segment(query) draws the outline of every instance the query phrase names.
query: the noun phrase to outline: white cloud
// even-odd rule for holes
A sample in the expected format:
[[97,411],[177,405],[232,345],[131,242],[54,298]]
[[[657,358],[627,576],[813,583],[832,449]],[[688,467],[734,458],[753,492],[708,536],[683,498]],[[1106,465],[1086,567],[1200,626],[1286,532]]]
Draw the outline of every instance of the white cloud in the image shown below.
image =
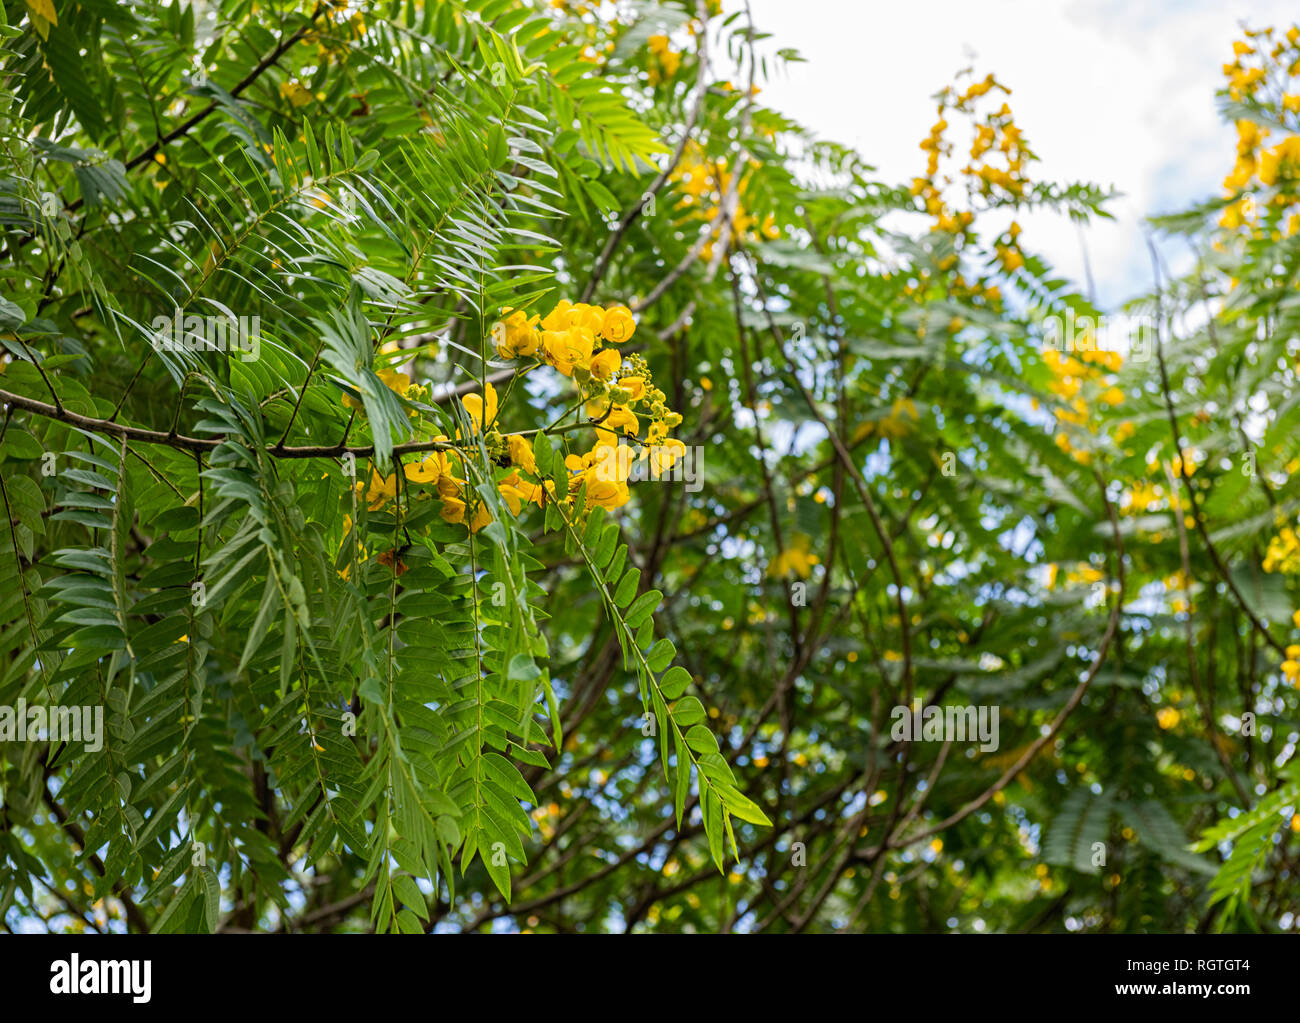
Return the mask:
[[[962,67],[973,66],[980,76],[991,71],[1014,92],[1008,101],[1031,147],[1041,159],[1035,172],[1038,179],[1091,182],[1126,193],[1109,206],[1117,221],[1095,223],[1085,234],[1100,301],[1110,306],[1149,286],[1150,268],[1140,218],[1217,195],[1234,158],[1232,129],[1220,121],[1214,96],[1241,25],[1287,27],[1296,10],[1276,0],[1190,0],[1141,5],[1124,0],[981,0],[929,0],[923,3],[875,3],[858,0],[750,0],[757,28],[773,35],[767,46],[796,48],[806,60],[776,72],[764,89],[763,100],[825,138],[854,145],[886,181],[905,182],[924,169],[924,154],[916,147],[935,119],[932,97]],[[1025,246],[1046,256],[1060,271],[1082,285],[1084,277],[1079,234],[1063,215],[1022,216]],[[1176,267],[1187,255],[1165,247]],[[726,0],[727,11],[744,7],[740,0]]]

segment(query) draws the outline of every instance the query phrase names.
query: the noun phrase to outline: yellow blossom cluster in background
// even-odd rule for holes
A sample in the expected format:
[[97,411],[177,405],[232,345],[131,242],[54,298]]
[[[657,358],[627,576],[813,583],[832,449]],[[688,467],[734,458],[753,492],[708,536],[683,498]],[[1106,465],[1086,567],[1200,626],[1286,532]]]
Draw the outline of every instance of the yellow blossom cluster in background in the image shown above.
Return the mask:
[[1063,580],[1061,574],[1061,566],[1055,562],[1046,564],[1044,582],[1048,589],[1054,590],[1060,585],[1071,587],[1081,585],[1092,585],[1105,579],[1105,572],[1084,562],[1077,563],[1074,569],[1066,569]]
[[811,537],[802,533],[795,533],[782,551],[770,561],[767,570],[767,576],[780,578],[790,576],[805,580],[811,575],[813,567],[819,563],[819,557],[811,552]]
[[1270,540],[1263,565],[1265,572],[1278,572],[1288,574],[1300,574],[1300,539],[1292,526],[1283,526],[1278,535]]
[[616,47],[615,36],[619,23],[600,14],[601,0],[550,0],[549,6],[558,15],[563,16],[565,34],[576,41],[584,44],[577,55],[578,59],[597,66],[604,66]]
[[650,55],[649,65],[647,69],[650,86],[657,86],[663,81],[676,75],[681,63],[681,54],[671,48],[669,36],[656,33],[648,38],[647,45]]
[[[913,179],[910,192],[934,221],[931,230],[951,236],[953,251],[939,260],[940,271],[958,270],[963,249],[976,243],[974,226],[976,204],[984,208],[1019,204],[1030,182],[1024,168],[1034,158],[1005,101],[997,110],[979,116],[977,100],[997,90],[1008,96],[1011,92],[990,74],[962,89],[950,85],[940,93],[937,120],[919,146],[927,158],[925,173]],[[1025,265],[1020,243],[1021,227],[1014,221],[994,242],[994,263],[1002,273],[1011,274]],[[949,117],[957,114],[970,121],[973,134],[966,164],[960,168],[957,179],[950,173],[941,173],[942,160],[955,154],[955,145],[950,139]],[[952,282],[945,282],[945,289],[952,298],[978,298],[996,308],[1002,299],[997,286],[983,280],[968,283],[959,271]],[[944,196],[958,181],[965,186],[967,209],[956,209]],[[920,283],[908,287],[906,292],[922,298],[930,272],[922,269]],[[949,326],[960,330],[960,322]]]
[[1222,66],[1229,96],[1234,101],[1259,106],[1264,119],[1284,124],[1289,130],[1277,137],[1266,125],[1244,118],[1237,120],[1237,155],[1233,170],[1223,181],[1226,196],[1231,200],[1221,216],[1220,225],[1231,232],[1242,228],[1259,237],[1267,233],[1275,240],[1294,234],[1300,229],[1300,27],[1293,26],[1279,39],[1271,28],[1245,32],[1246,39],[1233,42],[1234,60]]
[[851,439],[855,443],[873,434],[877,434],[883,438],[890,440],[901,438],[910,432],[919,419],[917,407],[913,399],[905,396],[894,401],[886,414],[877,420],[865,422],[856,427]]
[[[1098,348],[1090,336],[1085,336],[1069,355],[1049,346],[1042,350],[1043,359],[1053,375],[1048,389],[1062,401],[1052,412],[1062,427],[1055,435],[1055,442],[1060,449],[1085,466],[1091,463],[1092,453],[1082,441],[1085,434],[1096,434],[1098,423],[1093,413],[1096,406],[1116,407],[1124,402],[1125,394],[1114,382],[1114,376],[1123,364],[1121,353]],[[1069,426],[1084,432],[1072,436]]]
[[[677,207],[687,211],[693,218],[715,223],[721,218],[723,199],[732,188],[732,177],[726,158],[711,160],[693,140],[686,146],[681,159],[669,178],[683,195]],[[736,185],[735,207],[730,226],[730,240],[744,244],[780,237],[773,214],[766,214],[759,223],[747,204],[747,193],[751,174],[760,164],[751,158]],[[711,260],[715,243],[722,236],[719,224],[701,253],[703,259]]]
[[[352,43],[363,38],[366,32],[365,16],[359,11],[347,16],[346,10],[338,13],[339,20],[331,25],[330,30],[312,30],[305,33],[302,41],[307,44],[316,43],[319,57],[322,63],[332,59],[345,64],[352,52]],[[327,8],[323,12],[324,21],[329,22],[336,15]]]
[[[1292,575],[1300,574],[1300,539],[1294,526],[1280,519],[1278,533],[1270,539],[1262,566],[1266,572]],[[1280,666],[1284,676],[1293,685],[1300,685],[1300,644],[1289,644],[1285,649],[1285,657]],[[1300,610],[1293,612],[1292,624],[1300,630]]]
[[1193,607],[1188,598],[1190,591],[1190,586],[1187,574],[1180,570],[1163,579],[1163,585],[1170,595],[1168,599],[1170,611],[1175,614],[1192,612]]
[[[1223,66],[1229,97],[1237,102],[1261,108],[1261,123],[1241,117],[1236,123],[1236,163],[1222,185],[1230,201],[1218,222],[1229,231],[1278,240],[1300,232],[1300,26],[1293,25],[1281,36],[1272,29],[1244,30],[1244,38],[1232,43],[1232,62]],[[1264,571],[1295,575],[1300,572],[1300,543],[1295,524],[1279,518],[1277,535],[1271,537],[1264,558]],[[1300,645],[1288,645],[1281,672],[1294,684],[1300,680]],[[1300,611],[1295,611],[1295,626],[1300,629]],[[1295,464],[1287,465],[1287,473],[1295,472]]]
[[1300,645],[1293,644],[1287,646],[1285,652],[1285,658],[1281,665],[1283,673],[1293,686],[1300,682]]

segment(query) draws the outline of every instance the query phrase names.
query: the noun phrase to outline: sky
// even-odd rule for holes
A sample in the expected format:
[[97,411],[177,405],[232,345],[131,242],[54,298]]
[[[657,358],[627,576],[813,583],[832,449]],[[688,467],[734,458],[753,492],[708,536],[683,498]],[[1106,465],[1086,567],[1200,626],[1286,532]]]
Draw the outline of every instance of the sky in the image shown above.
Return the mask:
[[[761,100],[825,138],[854,146],[887,182],[906,183],[925,168],[918,144],[936,118],[933,97],[962,68],[973,66],[979,78],[990,72],[1013,91],[1007,101],[1039,162],[1031,172],[1038,180],[1089,182],[1125,193],[1108,206],[1116,221],[1094,221],[1082,239],[1066,216],[1043,212],[1019,217],[1026,249],[1043,255],[1064,275],[1084,286],[1083,246],[1087,246],[1099,303],[1108,309],[1151,286],[1150,260],[1142,228],[1143,219],[1219,195],[1235,156],[1235,132],[1220,118],[1214,97],[1241,26],[1286,28],[1300,18],[1298,7],[1275,0],[1166,0],[1156,3],[1102,0],[749,0],[757,28],[774,36],[766,46],[795,48],[807,62],[773,66]],[[1189,267],[1191,254],[1173,242],[1162,247],[1173,271]],[[724,0],[726,11],[744,8],[743,0]]]

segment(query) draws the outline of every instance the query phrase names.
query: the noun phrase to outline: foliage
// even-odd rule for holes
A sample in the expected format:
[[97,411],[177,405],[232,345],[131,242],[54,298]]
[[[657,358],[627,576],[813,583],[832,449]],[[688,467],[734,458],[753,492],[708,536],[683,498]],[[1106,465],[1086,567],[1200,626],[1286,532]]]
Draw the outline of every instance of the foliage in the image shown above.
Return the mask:
[[[1124,309],[1146,331],[1110,346],[1094,327],[1101,311],[1030,248],[1015,217],[1043,207],[1082,221],[1107,214],[1102,189],[1042,181],[1000,81],[966,72],[942,92],[911,183],[879,182],[863,156],[810,135],[760,101],[771,60],[758,27],[703,0],[603,4],[480,0],[380,4],[6,0],[3,10],[1,397],[0,708],[100,708],[103,738],[0,743],[0,918],[10,930],[1112,930],[1284,929],[1295,925],[1296,683],[1300,673],[1297,321],[1300,31],[1239,42],[1221,100],[1241,139],[1225,196],[1151,226],[1191,250],[1193,269],[1174,277],[1155,256],[1153,288]],[[897,738],[892,721],[917,706],[999,709],[994,744]]]

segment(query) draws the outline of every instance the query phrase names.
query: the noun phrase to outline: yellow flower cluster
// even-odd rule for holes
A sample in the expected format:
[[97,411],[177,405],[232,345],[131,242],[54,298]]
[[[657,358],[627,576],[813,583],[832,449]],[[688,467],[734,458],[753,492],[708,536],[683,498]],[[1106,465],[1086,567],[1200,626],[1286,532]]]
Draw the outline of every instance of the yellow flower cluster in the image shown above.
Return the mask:
[[[366,31],[364,15],[359,11],[348,16],[346,10],[338,11],[339,20],[332,25],[329,31],[312,30],[304,34],[302,41],[307,44],[316,44],[319,59],[323,62],[333,59],[345,64],[352,52],[352,42],[364,38]],[[327,9],[324,11],[325,21],[332,21],[335,15]]]
[[[1268,81],[1271,72],[1285,60],[1289,61],[1288,73],[1292,75],[1300,74],[1300,27],[1292,26],[1281,40],[1274,42],[1274,29],[1270,27],[1258,30],[1245,30],[1246,40],[1233,41],[1234,61],[1223,66],[1223,74],[1229,81],[1228,90],[1232,99],[1238,101],[1255,96]],[[1295,104],[1300,110],[1300,101]]]
[[[481,441],[493,463],[511,470],[496,485],[511,514],[517,517],[527,505],[545,506],[548,500],[559,500],[571,508],[579,494],[585,494],[584,514],[596,505],[613,510],[628,502],[628,480],[635,460],[644,460],[652,477],[658,478],[686,453],[684,443],[668,435],[683,419],[667,407],[664,393],[654,386],[646,360],[635,354],[626,359],[614,346],[630,340],[636,331],[636,321],[627,306],[602,307],[562,300],[544,317],[506,308],[491,331],[497,354],[505,359],[535,358],[535,365],[548,365],[573,381],[588,418],[584,425],[593,429],[596,440],[589,452],[567,455],[568,493],[557,497],[555,480],[539,474],[532,442],[526,433],[503,434],[498,427],[499,395],[489,381],[481,394],[470,394],[460,399],[469,422],[469,437],[439,435],[428,438],[442,446],[401,467],[407,483],[433,488],[433,495],[442,502],[441,518],[477,532],[493,521],[490,510],[475,489],[467,484],[467,473],[457,448],[462,440]],[[383,477],[372,467],[369,482],[356,485],[369,510],[378,510],[398,495],[397,473]],[[381,378],[398,394],[408,394],[412,388],[405,374],[380,371]]]
[[980,120],[975,120],[975,101],[996,88],[1009,96],[1010,91],[991,75],[961,91],[949,86],[940,95],[938,119],[919,147],[928,155],[925,176],[914,179],[912,193],[924,199],[928,213],[938,216],[944,211],[936,182],[941,157],[952,154],[953,146],[944,138],[949,126],[946,116],[950,110],[969,115],[973,122],[974,136],[969,151],[970,161],[960,171],[968,180],[968,189],[987,198],[1022,198],[1028,182],[1024,165],[1033,158],[1007,104]]
[[662,81],[672,78],[677,72],[681,63],[681,54],[671,48],[669,37],[660,33],[648,37],[647,44],[650,54],[648,73],[649,84],[653,87],[659,85]]
[[1143,481],[1137,484],[1127,491],[1127,499],[1121,509],[1121,513],[1135,515],[1146,513],[1166,498],[1165,489],[1161,484]]
[[1289,645],[1286,649],[1286,658],[1280,666],[1284,674],[1293,685],[1300,681],[1300,645]]
[[1170,611],[1175,614],[1187,613],[1194,609],[1188,598],[1191,588],[1188,577],[1184,571],[1180,570],[1164,578],[1163,583],[1165,588],[1171,595],[1168,599]]
[[1279,572],[1289,574],[1300,574],[1300,538],[1292,527],[1286,526],[1281,529],[1278,535],[1270,540],[1263,565],[1265,572]]
[[911,398],[903,397],[893,402],[888,412],[877,421],[869,421],[862,424],[855,430],[852,439],[855,443],[875,433],[886,439],[896,439],[909,433],[919,417],[915,402]]
[[[1285,659],[1282,663],[1281,668],[1284,674],[1293,685],[1300,685],[1300,644],[1290,644],[1285,649]],[[1292,620],[1295,627],[1300,630],[1300,609],[1293,613]]]
[[507,308],[502,310],[503,319],[494,325],[492,333],[498,355],[504,359],[533,356],[552,365],[562,374],[584,382],[588,375],[607,381],[619,368],[621,359],[616,349],[601,349],[605,344],[622,344],[634,336],[636,325],[632,313],[626,306],[619,305],[607,309],[582,303],[576,305],[562,299],[544,320],[538,313],[530,317],[523,312]]
[[[615,34],[623,29],[616,20],[600,14],[601,0],[550,0],[549,7],[563,18],[563,25],[558,27],[564,36],[573,42],[582,44],[576,58],[601,68],[607,65],[609,57],[616,49]],[[567,85],[561,85],[560,89],[567,89]]]
[[[1270,129],[1252,120],[1237,120],[1237,155],[1233,170],[1223,181],[1226,196],[1231,200],[1220,218],[1220,225],[1231,232],[1246,227],[1258,237],[1268,232],[1274,240],[1300,232],[1300,135],[1293,130],[1272,143]],[[1293,26],[1282,39],[1274,40],[1273,28],[1245,32],[1246,40],[1233,42],[1234,60],[1223,66],[1229,96],[1236,101],[1259,105],[1268,118],[1296,128],[1300,107],[1300,27]],[[1250,193],[1257,189],[1267,189],[1273,194],[1256,198]]]
[[[944,198],[944,190],[955,181],[951,175],[940,175],[941,160],[954,154],[954,145],[948,138],[950,113],[961,114],[972,122],[973,137],[969,151],[969,161],[960,171],[970,206],[1016,205],[1023,199],[1028,182],[1024,166],[1033,158],[1007,104],[979,119],[976,111],[977,101],[996,89],[1011,94],[991,74],[961,90],[950,85],[939,95],[938,119],[919,145],[928,158],[924,174],[913,179],[910,191],[934,220],[932,231],[951,234],[954,251],[942,259],[938,268],[944,272],[958,267],[962,248],[976,240],[972,230],[974,215],[971,209],[954,210]],[[1019,241],[1021,227],[1014,221],[994,244],[994,257],[1001,271],[1010,275],[1025,264]],[[945,287],[947,297],[981,299],[995,309],[1002,299],[997,287],[982,281],[969,283],[957,273],[955,281]],[[908,286],[906,292],[921,297],[929,278],[928,269],[920,271],[921,284]]]
[[780,578],[791,576],[801,579],[808,579],[815,565],[819,564],[819,557],[810,551],[811,539],[807,534],[797,533],[792,536],[788,545],[775,557],[769,563],[766,574],[770,577]]
[[[1124,402],[1124,392],[1113,383],[1113,376],[1123,363],[1122,355],[1118,352],[1098,348],[1085,337],[1072,354],[1066,354],[1048,346],[1042,353],[1044,361],[1054,374],[1048,388],[1065,403],[1053,411],[1059,423],[1087,429],[1089,433],[1096,433],[1097,427],[1089,401],[1116,407]],[[1055,435],[1056,446],[1082,464],[1090,464],[1092,452],[1073,443],[1069,434],[1063,430]]]
[[[683,194],[677,208],[689,211],[694,218],[710,222],[716,222],[721,215],[721,202],[732,186],[732,176],[724,157],[715,162],[707,157],[696,143],[690,142],[670,178]],[[759,223],[746,202],[751,172],[762,165],[751,159],[736,186],[737,196],[730,234],[731,240],[744,244],[780,237],[773,214],[768,213]],[[714,245],[721,235],[719,227],[701,252],[702,259],[712,259]]]

